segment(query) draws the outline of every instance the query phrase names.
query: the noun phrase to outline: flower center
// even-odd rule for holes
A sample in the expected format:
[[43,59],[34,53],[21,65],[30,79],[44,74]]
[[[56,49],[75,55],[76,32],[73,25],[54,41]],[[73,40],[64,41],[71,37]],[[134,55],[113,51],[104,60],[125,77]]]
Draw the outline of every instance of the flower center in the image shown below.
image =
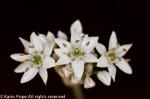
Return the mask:
[[41,55],[37,54],[36,53],[33,57],[33,63],[37,65],[42,64],[42,60]]
[[73,49],[71,54],[72,54],[73,57],[79,57],[84,55],[84,51],[83,53],[79,48],[74,48],[76,49]]
[[108,58],[111,63],[114,63],[116,59],[116,57],[115,53],[112,53],[112,52],[108,54]]

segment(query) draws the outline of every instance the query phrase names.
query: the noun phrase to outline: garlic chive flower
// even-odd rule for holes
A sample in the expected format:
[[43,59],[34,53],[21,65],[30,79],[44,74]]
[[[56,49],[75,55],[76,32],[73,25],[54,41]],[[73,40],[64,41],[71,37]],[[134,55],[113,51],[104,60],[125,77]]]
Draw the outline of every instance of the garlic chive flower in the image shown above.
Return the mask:
[[116,75],[116,67],[117,67],[125,73],[130,74],[132,74],[132,69],[131,67],[126,60],[126,59],[123,58],[123,57],[131,47],[133,45],[131,44],[125,44],[120,46],[117,40],[116,33],[113,31],[110,37],[109,44],[108,52],[107,53],[106,47],[102,44],[98,43],[96,47],[96,48],[98,52],[101,56],[98,61],[97,63],[97,67],[103,68],[107,67],[110,74],[113,80],[114,81],[115,81]]
[[23,75],[20,82],[25,83],[32,80],[37,74],[39,74],[46,86],[48,78],[48,74],[47,69],[55,67],[53,68],[56,72],[61,78],[63,82],[66,86],[83,85],[84,88],[91,88],[95,86],[96,84],[94,80],[92,79],[92,75],[96,75],[99,80],[104,84],[107,86],[111,85],[111,78],[115,83],[117,68],[118,68],[125,73],[130,74],[132,74],[132,69],[128,62],[129,62],[129,60],[124,58],[123,57],[132,46],[132,44],[125,44],[120,46],[117,40],[117,37],[115,32],[113,31],[110,37],[108,49],[108,51],[107,51],[105,46],[102,44],[98,42],[99,37],[97,36],[89,36],[88,34],[84,34],[82,25],[80,21],[78,20],[77,20],[71,25],[70,30],[71,36],[69,42],[68,39],[69,39],[66,34],[59,30],[56,35],[56,38],[55,36],[52,32],[48,31],[47,35],[41,34],[36,35],[34,32],[30,35],[30,42],[20,37],[19,38],[24,47],[25,51],[24,53],[19,53],[11,54],[10,57],[14,60],[22,63],[13,71],[16,73],[23,73]]
[[96,57],[91,53],[92,51],[95,47],[98,41],[98,37],[89,37],[89,36],[82,33],[82,28],[81,24],[79,20],[75,21],[71,26],[70,30],[71,34],[71,38],[70,41],[72,42],[69,42],[65,40],[60,38],[56,38],[55,41],[56,43],[59,47],[59,49],[54,49],[57,55],[57,51],[59,51],[59,55],[60,57],[57,62],[56,64],[59,65],[65,65],[71,63],[71,64],[73,71],[73,72],[78,79],[81,79],[83,75],[84,71],[84,67],[85,63],[96,63],[98,61],[97,57]]
[[55,65],[55,60],[51,57],[50,56],[52,48],[49,49],[49,51],[46,51],[44,48],[45,44],[44,46],[43,44],[37,35],[33,32],[30,37],[30,41],[32,42],[29,42],[24,39],[20,37],[19,39],[20,39],[24,47],[25,47],[26,53],[23,54],[21,53],[12,54],[10,57],[14,60],[19,61],[17,62],[21,62],[21,63],[14,71],[17,73],[24,73],[21,79],[21,83],[25,83],[29,81],[35,77],[38,72],[40,76],[45,84],[47,83],[48,76],[47,69],[50,68],[54,67]]

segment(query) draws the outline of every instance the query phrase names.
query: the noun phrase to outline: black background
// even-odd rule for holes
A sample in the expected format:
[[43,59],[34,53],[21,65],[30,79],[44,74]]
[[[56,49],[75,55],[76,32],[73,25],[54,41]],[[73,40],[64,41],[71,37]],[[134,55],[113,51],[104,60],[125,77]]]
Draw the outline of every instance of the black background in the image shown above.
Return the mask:
[[56,34],[58,30],[61,30],[69,35],[70,25],[78,18],[82,23],[84,32],[92,36],[97,35],[99,36],[99,41],[108,47],[108,41],[112,30],[116,31],[118,39],[121,44],[133,43],[133,47],[131,49],[125,57],[132,58],[130,63],[133,69],[133,75],[129,75],[125,74],[118,69],[117,73],[116,82],[108,87],[104,85],[93,76],[93,77],[96,82],[96,87],[89,89],[84,89],[82,85],[82,89],[87,99],[124,99],[146,99],[150,98],[150,91],[148,91],[150,82],[149,66],[149,60],[148,56],[149,52],[148,46],[149,46],[147,37],[149,32],[148,25],[145,25],[149,22],[146,17],[147,12],[146,3],[142,0],[115,0],[111,1],[105,0],[101,0],[93,1],[95,0],[87,1],[62,1],[48,2],[44,1],[29,2],[21,1],[13,2],[8,1],[0,3],[0,94],[8,94],[6,95],[15,94],[38,94],[58,95],[65,94],[67,99],[72,99],[73,97],[71,91],[71,89],[63,85],[60,78],[53,69],[49,69],[49,76],[47,86],[45,86],[40,77],[36,76],[33,80],[29,82],[24,84],[20,84],[20,81],[22,74],[15,74],[13,71],[19,63],[14,61],[9,57],[11,53],[19,52],[23,52],[23,47],[18,38],[20,36],[24,38],[29,40],[31,32],[41,33],[46,34],[48,30]]

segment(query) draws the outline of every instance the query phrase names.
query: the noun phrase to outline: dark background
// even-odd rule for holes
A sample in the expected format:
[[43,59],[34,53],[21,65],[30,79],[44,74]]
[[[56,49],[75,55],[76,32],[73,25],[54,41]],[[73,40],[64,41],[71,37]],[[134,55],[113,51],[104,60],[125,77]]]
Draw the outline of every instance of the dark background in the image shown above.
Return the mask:
[[13,2],[8,1],[0,3],[0,63],[0,94],[8,94],[6,95],[15,94],[38,94],[58,95],[65,94],[67,99],[72,99],[73,97],[71,91],[71,89],[63,85],[60,78],[53,69],[49,69],[49,76],[47,86],[45,86],[40,77],[36,76],[33,80],[29,82],[24,84],[20,84],[20,81],[22,74],[16,74],[12,71],[20,64],[14,61],[9,57],[11,53],[19,52],[23,52],[23,47],[18,38],[20,36],[24,38],[29,40],[31,32],[42,33],[46,34],[48,30],[56,34],[58,30],[61,30],[69,35],[70,26],[76,19],[80,19],[82,23],[84,33],[91,35],[98,35],[100,42],[107,46],[112,30],[116,31],[118,39],[121,44],[133,43],[133,47],[131,49],[125,57],[132,58],[130,63],[133,69],[133,75],[129,75],[125,74],[118,69],[117,73],[116,82],[108,87],[104,85],[93,76],[93,77],[96,82],[96,87],[89,89],[84,89],[82,85],[82,89],[87,99],[146,99],[150,98],[150,91],[148,91],[150,82],[150,74],[149,56],[148,58],[149,51],[148,44],[149,40],[147,39],[149,31],[148,27],[147,8],[145,0],[115,0],[111,1],[107,0],[101,0],[93,1],[95,0],[87,1],[62,1],[48,2],[44,1],[29,2],[21,1]]

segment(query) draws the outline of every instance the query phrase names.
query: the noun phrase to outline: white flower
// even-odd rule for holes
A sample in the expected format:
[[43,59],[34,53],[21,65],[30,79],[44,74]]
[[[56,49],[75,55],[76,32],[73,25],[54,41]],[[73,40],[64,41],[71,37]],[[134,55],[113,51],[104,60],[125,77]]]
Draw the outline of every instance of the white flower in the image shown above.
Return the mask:
[[52,50],[52,48],[49,49],[49,51],[46,49],[43,48],[47,45],[43,45],[43,44],[37,35],[33,32],[30,37],[30,41],[32,42],[29,42],[24,39],[20,37],[19,39],[20,39],[24,47],[25,47],[26,53],[24,54],[21,53],[13,54],[10,56],[12,59],[17,61],[22,62],[14,71],[17,73],[24,73],[21,80],[21,83],[24,83],[29,81],[35,77],[38,72],[39,74],[40,75],[42,79],[45,84],[47,83],[48,76],[47,69],[55,66],[55,60],[51,57],[50,57]]
[[70,29],[71,35],[71,43],[63,39],[59,38],[55,39],[56,44],[61,48],[59,49],[54,49],[56,55],[58,55],[60,57],[56,64],[59,65],[65,65],[71,63],[72,68],[74,73],[77,78],[81,79],[82,76],[84,71],[84,67],[85,63],[93,63],[98,61],[98,59],[91,53],[95,46],[96,46],[98,39],[98,37],[88,37],[88,35],[86,35],[82,34],[82,28],[81,24],[79,20],[76,21],[72,24]]
[[[116,73],[116,67],[115,67],[116,65],[119,69],[128,74],[132,74],[132,70],[130,66],[123,57],[131,47],[133,45],[131,44],[127,44],[120,46],[119,45],[117,40],[116,33],[113,31],[110,38],[109,43],[109,48],[107,53],[105,46],[99,43],[97,44],[96,48],[99,53],[101,56],[98,61],[97,63],[97,67],[102,67],[100,68],[108,67],[108,70],[113,80],[114,81],[115,81]],[[99,73],[98,75],[100,75]]]

